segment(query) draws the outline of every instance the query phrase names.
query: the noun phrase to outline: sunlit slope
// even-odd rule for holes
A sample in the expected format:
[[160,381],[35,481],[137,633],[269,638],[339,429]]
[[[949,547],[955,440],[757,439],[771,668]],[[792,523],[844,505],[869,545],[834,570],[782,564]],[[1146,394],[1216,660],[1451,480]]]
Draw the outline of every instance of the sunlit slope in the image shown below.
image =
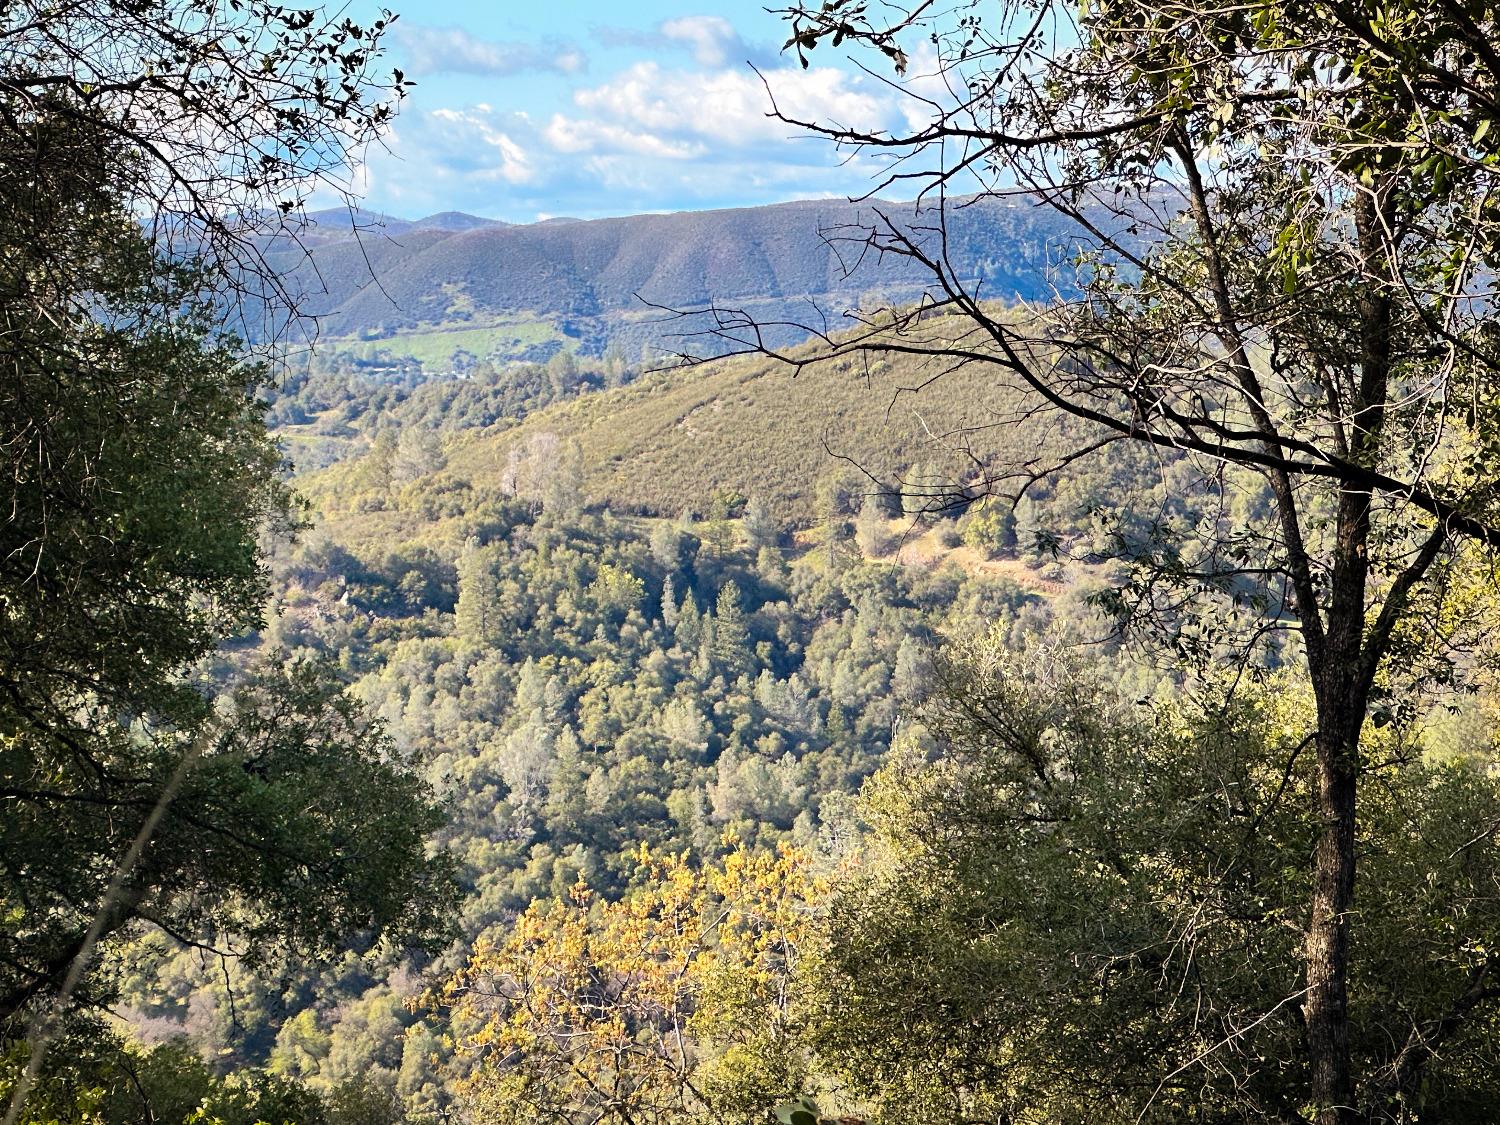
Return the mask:
[[[688,369],[651,374],[624,388],[590,394],[538,412],[520,423],[444,435],[444,467],[405,487],[422,495],[456,495],[459,489],[502,490],[510,487],[508,467],[528,449],[576,441],[581,449],[585,498],[622,513],[672,517],[686,509],[704,514],[717,493],[762,498],[785,523],[807,526],[816,521],[818,483],[835,473],[866,472],[884,488],[916,488],[933,479],[971,481],[987,467],[1044,457],[1068,440],[1056,418],[1026,418],[1020,409],[1024,400],[997,368],[971,367],[943,374],[915,360],[809,368],[794,376],[786,366],[761,357],[738,357]],[[393,494],[388,502],[370,496],[369,454],[305,479],[305,485],[324,511],[363,512],[367,528],[411,525],[414,500]],[[427,505],[439,522],[462,517],[448,505]]]
[[[818,478],[840,467],[841,459],[889,485],[912,475],[911,468],[929,462],[959,472],[966,444],[992,445],[999,434],[966,432],[993,424],[1013,410],[1015,398],[995,376],[978,370],[952,374],[921,390],[909,390],[914,372],[888,368],[866,378],[852,369],[814,368],[793,376],[787,368],[764,361],[742,359],[644,381],[624,390],[585,397],[540,413],[510,433],[484,435],[459,444],[450,451],[450,469],[478,479],[504,463],[512,447],[543,431],[578,440],[583,449],[588,497],[618,510],[663,515],[690,508],[702,511],[717,491],[762,498],[790,522],[805,523],[813,519]],[[1044,435],[1012,429],[1003,441],[1034,444]]]

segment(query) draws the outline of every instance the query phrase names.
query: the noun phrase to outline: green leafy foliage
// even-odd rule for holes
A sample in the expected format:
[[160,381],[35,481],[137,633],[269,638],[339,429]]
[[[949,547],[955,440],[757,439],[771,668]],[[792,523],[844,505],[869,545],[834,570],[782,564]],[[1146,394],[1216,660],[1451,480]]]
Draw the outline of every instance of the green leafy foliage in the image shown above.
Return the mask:
[[[1301,1053],[1301,944],[1306,909],[1304,859],[1318,830],[1312,802],[1311,701],[1287,677],[1263,693],[1189,701],[1165,686],[1137,701],[1095,670],[1045,649],[1019,658],[991,637],[952,647],[939,667],[940,689],[923,713],[927,737],[898,752],[867,789],[871,844],[867,861],[836,888],[806,993],[812,1050],[879,1121],[1010,1119],[1174,1122],[1205,1112],[1222,1121],[1295,1116],[1310,1100],[1311,1080]],[[1360,846],[1368,916],[1353,987],[1361,1015],[1354,1051],[1363,1071],[1388,1075],[1395,1101],[1415,1114],[1430,1106],[1451,1121],[1487,1121],[1500,1103],[1489,1012],[1466,1035],[1450,1036],[1447,1012],[1487,974],[1500,911],[1491,879],[1500,786],[1483,767],[1429,764],[1418,745],[1390,729],[1380,736]],[[1421,1043],[1428,1076],[1420,1087],[1398,1084],[1414,1043]]]
[[[277,593],[262,643],[345,668],[356,696],[443,799],[451,819],[434,838],[460,865],[462,944],[431,963],[396,951],[363,968],[348,960],[273,977],[236,970],[233,986],[239,1026],[227,1018],[224,985],[190,958],[147,951],[126,998],[141,1027],[156,1036],[190,1033],[234,1067],[269,1065],[326,1092],[361,1072],[412,1108],[450,1106],[465,1064],[416,1043],[463,1032],[443,1010],[420,1015],[403,1007],[421,996],[418,971],[439,977],[458,968],[474,945],[503,941],[514,919],[535,901],[566,896],[580,883],[609,902],[632,892],[641,879],[639,845],[710,860],[728,830],[750,846],[849,847],[857,828],[846,799],[880,763],[902,710],[931,683],[930,654],[943,636],[991,623],[1018,636],[1088,610],[1079,591],[1049,601],[999,576],[970,575],[957,565],[927,569],[827,554],[796,538],[765,501],[707,479],[698,506],[705,519],[640,518],[577,503],[566,444],[537,426],[514,457],[486,464],[462,451],[462,433],[442,443],[442,466],[397,487],[378,488],[379,504],[352,503],[339,482],[363,480],[361,460],[309,480],[317,524],[275,564]],[[602,401],[632,396],[630,387],[596,396]],[[761,1072],[748,1052],[745,1074]]]
[[[221,649],[259,628],[269,587],[261,538],[285,533],[294,521],[279,451],[265,430],[259,396],[266,374],[215,327],[218,314],[197,264],[164,257],[117,198],[134,157],[87,115],[39,112],[35,104],[22,111],[32,146],[17,160],[11,134],[0,135],[0,181],[9,204],[0,218],[0,316],[8,327],[0,354],[0,430],[7,518],[0,532],[0,853],[0,1036],[10,1057],[50,1059],[28,1114],[108,1121],[129,1119],[113,1100],[133,1068],[117,1038],[96,1028],[87,1016],[118,1001],[129,966],[124,948],[148,929],[207,955],[232,950],[261,968],[386,940],[399,945],[442,942],[454,887],[446,857],[429,853],[428,839],[442,821],[428,790],[362,715],[332,670],[315,662],[239,659]],[[150,1066],[194,1086],[192,1097],[162,1094],[180,1121],[315,1120],[313,1094],[261,1074],[212,1083],[165,1051]]]

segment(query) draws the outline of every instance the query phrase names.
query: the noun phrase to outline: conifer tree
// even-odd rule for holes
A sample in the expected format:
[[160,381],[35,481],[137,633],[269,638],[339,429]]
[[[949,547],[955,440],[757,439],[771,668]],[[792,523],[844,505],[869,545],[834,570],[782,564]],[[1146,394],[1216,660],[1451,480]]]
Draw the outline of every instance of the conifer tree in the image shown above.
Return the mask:
[[732,675],[736,674],[749,664],[749,631],[738,585],[731,580],[721,587],[717,598],[713,617],[714,631],[713,657],[716,663]]

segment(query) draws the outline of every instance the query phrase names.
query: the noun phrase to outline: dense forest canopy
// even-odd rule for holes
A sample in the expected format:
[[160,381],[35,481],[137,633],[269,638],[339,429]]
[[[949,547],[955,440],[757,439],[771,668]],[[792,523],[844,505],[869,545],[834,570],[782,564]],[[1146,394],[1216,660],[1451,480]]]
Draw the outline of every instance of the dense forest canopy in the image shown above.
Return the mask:
[[[831,3],[783,12],[793,61],[843,51],[912,94],[902,133],[771,114],[884,165],[916,205],[854,204],[823,248],[780,248],[844,296],[859,279],[827,272],[852,249],[898,264],[835,324],[777,325],[789,297],[716,252],[727,223],[758,238],[801,206],[702,219],[514,228],[445,214],[409,227],[413,251],[366,253],[303,214],[319,185],[343,188],[409,85],[381,59],[387,25],[258,3],[79,1],[0,14],[0,431],[8,467],[0,583],[0,1082],[6,1125],[408,1125],[900,1122],[1487,1122],[1500,1113],[1500,774],[1496,774],[1495,173],[1493,13],[1448,3],[1225,6]],[[698,229],[660,259],[668,275],[716,261],[723,306],[673,323],[739,355],[665,370],[616,319],[542,323],[514,297],[555,283],[567,305],[655,262],[631,238]],[[306,323],[305,282],[339,255],[392,269],[406,318],[267,356],[234,336]],[[503,245],[569,248],[569,276],[509,274],[460,289],[406,267]],[[341,276],[325,295],[347,319],[376,298]],[[510,319],[470,326],[481,296]],[[635,249],[588,265],[612,238]]]

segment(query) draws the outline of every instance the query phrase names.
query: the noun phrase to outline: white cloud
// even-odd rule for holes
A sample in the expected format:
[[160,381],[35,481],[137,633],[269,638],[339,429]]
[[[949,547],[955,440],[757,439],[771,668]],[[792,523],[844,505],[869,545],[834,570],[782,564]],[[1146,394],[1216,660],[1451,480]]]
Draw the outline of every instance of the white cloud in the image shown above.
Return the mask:
[[727,18],[717,15],[701,14],[675,17],[662,21],[649,31],[617,26],[596,26],[590,30],[592,37],[604,46],[638,49],[659,57],[664,51],[687,50],[698,66],[713,68],[749,61],[762,68],[773,68],[780,65],[779,52],[770,45],[746,41]]
[[[719,67],[730,61],[743,61],[751,52],[742,42],[732,24],[722,16],[698,15],[669,19],[659,25],[659,32],[666,40],[686,45],[691,49],[695,61],[703,67]],[[739,56],[732,60],[731,54]]]
[[[759,76],[734,69],[693,72],[664,71],[656,62],[639,62],[605,84],[574,92],[574,103],[584,116],[662,135],[695,137],[716,146],[738,147],[783,140],[794,130],[768,114],[772,103]],[[787,69],[772,72],[767,78],[781,111],[789,117],[875,128],[885,125],[891,116],[888,101],[857,87],[855,78],[832,68],[816,68],[806,71]]]
[[673,140],[652,133],[636,131],[618,124],[593,120],[569,118],[557,113],[543,130],[543,136],[556,151],[567,154],[606,150],[673,160],[686,160],[704,156],[709,151],[705,145]]
[[873,185],[883,164],[880,155],[849,154],[770,116],[771,89],[782,112],[792,118],[877,130],[904,126],[899,93],[859,73],[823,66],[803,71],[780,62],[765,70],[766,80],[735,62],[709,66],[709,59],[733,59],[734,28],[716,17],[686,17],[660,25],[657,33],[689,48],[698,62],[672,67],[652,58],[572,90],[571,104],[529,115],[482,102],[424,110],[410,107],[400,116],[389,154],[374,154],[366,171],[373,189],[368,205],[404,216],[453,209],[522,222],[539,213],[581,216],[751,204],[817,196],[862,194]]
[[548,71],[566,74],[578,73],[586,69],[587,58],[578,48],[561,42],[545,41],[539,44],[500,43],[479,39],[459,27],[437,28],[397,23],[395,36],[396,52],[405,69],[417,76],[442,73],[505,76],[526,72]]
[[798,198],[855,194],[868,189],[873,169],[863,162],[840,163],[822,142],[793,143],[781,137],[742,145],[712,144],[697,136],[627,128],[610,119],[567,117],[540,122],[486,105],[404,113],[386,152],[374,151],[361,174],[369,189],[365,206],[408,218],[450,209],[524,222],[539,214],[588,216],[745,205]]
[[409,109],[402,113],[382,147],[371,151],[357,172],[367,207],[410,219],[444,210],[461,210],[499,218],[509,195],[534,189],[549,172],[550,152],[540,140],[526,115],[500,112],[483,103],[461,108]]
[[427,131],[452,154],[462,154],[465,163],[464,174],[487,180],[519,184],[530,182],[536,175],[527,152],[507,133],[498,126],[494,112],[489,106],[481,104],[468,110],[439,109],[427,114]]

